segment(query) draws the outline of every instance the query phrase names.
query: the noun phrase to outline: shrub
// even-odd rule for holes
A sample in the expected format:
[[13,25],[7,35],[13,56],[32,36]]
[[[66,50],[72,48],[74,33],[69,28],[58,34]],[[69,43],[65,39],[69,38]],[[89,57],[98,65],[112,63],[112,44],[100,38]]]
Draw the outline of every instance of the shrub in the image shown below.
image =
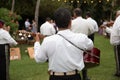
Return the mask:
[[17,13],[13,13],[9,10],[5,8],[0,8],[0,19],[4,20],[7,27],[8,24],[10,27],[10,33],[12,34],[18,30],[19,24],[18,26],[17,21],[21,20],[23,18],[21,16],[16,14]]

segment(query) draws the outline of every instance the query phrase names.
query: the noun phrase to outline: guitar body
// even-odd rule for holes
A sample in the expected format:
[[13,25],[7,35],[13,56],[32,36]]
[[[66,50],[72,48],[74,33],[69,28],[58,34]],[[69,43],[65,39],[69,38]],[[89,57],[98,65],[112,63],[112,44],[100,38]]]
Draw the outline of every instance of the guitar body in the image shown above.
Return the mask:
[[88,68],[92,68],[98,66],[99,66],[100,62],[100,50],[98,48],[94,48],[90,51],[92,52],[85,53],[87,52],[84,52],[84,57],[85,67]]

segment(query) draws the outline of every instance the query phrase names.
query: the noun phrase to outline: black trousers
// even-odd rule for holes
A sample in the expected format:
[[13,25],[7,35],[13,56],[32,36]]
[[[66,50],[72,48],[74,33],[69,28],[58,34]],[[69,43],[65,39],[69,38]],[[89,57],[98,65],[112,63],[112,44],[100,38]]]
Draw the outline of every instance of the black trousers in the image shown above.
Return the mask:
[[115,57],[116,65],[116,74],[119,74],[120,76],[120,45],[116,45],[118,46],[114,46]]
[[94,43],[94,33],[90,35],[87,37],[90,38]]
[[76,75],[71,75],[67,76],[69,75],[60,76],[50,75],[50,76],[49,80],[81,80],[81,78],[80,74],[74,74]]
[[9,55],[10,57],[9,50],[9,45],[6,45],[0,44],[0,80],[9,80],[9,66],[10,58]]

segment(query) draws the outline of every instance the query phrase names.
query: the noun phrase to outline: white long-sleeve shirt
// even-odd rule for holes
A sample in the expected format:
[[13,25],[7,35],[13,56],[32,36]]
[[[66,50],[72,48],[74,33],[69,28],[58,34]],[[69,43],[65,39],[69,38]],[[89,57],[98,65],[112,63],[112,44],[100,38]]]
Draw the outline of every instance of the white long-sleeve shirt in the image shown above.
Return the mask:
[[31,27],[30,26],[30,22],[29,21],[25,21],[25,28]]
[[[39,62],[45,62],[48,58],[49,62],[49,69],[47,69],[55,72],[65,72],[72,71],[76,69],[78,70],[82,70],[84,67],[83,55],[83,51],[81,50],[80,50],[67,41],[62,37],[58,35],[52,35],[54,36],[50,36],[45,38],[44,39],[41,45],[40,46],[39,42],[35,42],[34,47],[35,54],[34,56],[36,61]],[[60,31],[56,34],[60,34],[62,35],[72,42],[80,48],[84,49],[85,50],[91,50],[93,47],[93,42],[84,34],[78,33],[80,34],[71,32],[69,29],[67,30]]]
[[120,43],[120,16],[118,16],[115,21],[113,25],[113,27],[111,31],[110,42],[112,45],[119,45]]
[[110,34],[111,34],[112,27],[106,27],[105,31]]
[[88,20],[86,21],[90,22],[90,23],[94,28],[94,32],[98,32],[98,25],[96,21],[90,17],[86,19]]
[[77,17],[76,19],[72,20],[72,23],[71,30],[76,33],[82,33],[87,35],[87,36],[93,33],[94,33],[94,28],[87,20],[82,18],[83,17]]
[[4,44],[17,45],[17,42],[12,38],[8,32],[8,31],[5,30],[1,28],[0,31],[0,44]]

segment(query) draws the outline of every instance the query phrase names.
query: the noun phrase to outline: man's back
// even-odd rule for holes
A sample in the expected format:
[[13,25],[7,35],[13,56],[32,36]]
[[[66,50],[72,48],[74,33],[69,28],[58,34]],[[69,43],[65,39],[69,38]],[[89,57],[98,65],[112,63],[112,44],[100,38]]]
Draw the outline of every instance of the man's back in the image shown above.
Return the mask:
[[31,27],[30,26],[30,22],[29,21],[25,21],[25,28]]
[[[43,58],[46,59],[48,57],[49,57],[49,61],[50,65],[49,66],[49,70],[50,70],[58,72],[64,72],[71,71],[75,69],[80,70],[84,67],[83,58],[83,51],[77,48],[67,41],[62,37],[58,35],[52,35],[54,36],[47,37],[45,38],[43,43],[41,45],[42,49],[40,51],[41,54],[35,55],[36,56],[36,60],[45,61],[47,60],[42,60]],[[87,36],[83,34],[79,33],[79,34],[74,33],[69,30],[63,30],[65,31],[60,31],[57,33],[62,35],[72,42],[79,47],[85,50],[91,50],[93,46],[93,44],[91,40],[87,38]],[[41,55],[42,55],[40,60],[40,57],[37,59],[37,55],[38,56]],[[54,68],[53,66],[54,64]]]
[[55,34],[55,32],[54,27],[48,22],[46,22],[42,24],[40,28],[40,30],[41,34],[46,35],[51,35]]
[[87,18],[87,21],[91,23],[90,24],[94,27],[94,32],[98,32],[98,26],[97,22],[93,19],[91,18]]
[[86,20],[81,17],[78,17],[72,21],[72,25],[71,30],[76,33],[82,33],[88,35],[92,34],[94,30],[94,29],[91,24],[89,24]]

